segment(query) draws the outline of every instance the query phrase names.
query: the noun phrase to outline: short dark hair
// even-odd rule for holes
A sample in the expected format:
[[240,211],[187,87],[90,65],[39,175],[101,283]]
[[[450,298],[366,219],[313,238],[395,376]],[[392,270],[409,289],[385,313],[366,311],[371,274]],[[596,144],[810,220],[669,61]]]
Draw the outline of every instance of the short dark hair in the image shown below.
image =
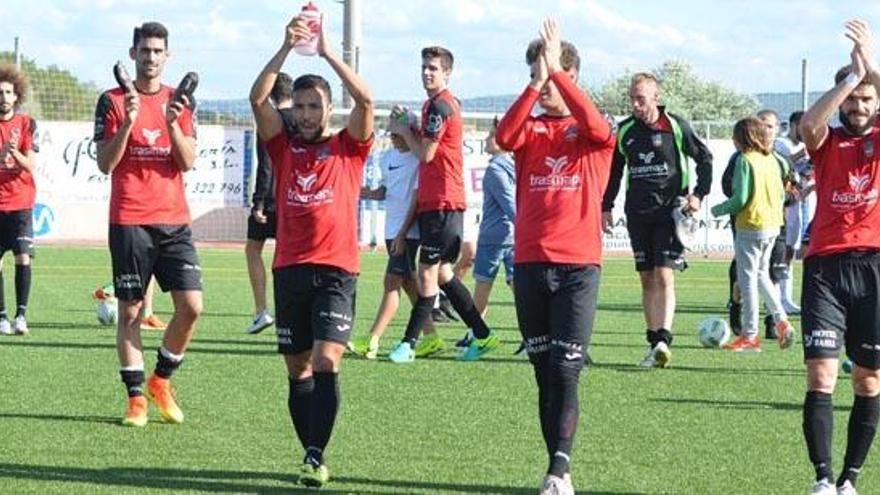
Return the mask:
[[756,117],[752,116],[740,120],[735,124],[733,132],[733,139],[739,146],[742,152],[756,151],[769,156],[773,149],[773,145],[771,140],[769,131],[761,120]]
[[291,99],[293,91],[293,79],[287,73],[279,72],[270,93],[270,97],[276,105],[280,102]]
[[0,64],[0,82],[10,83],[13,87],[13,91],[17,98],[14,106],[16,109],[20,108],[26,99],[29,87],[29,82],[25,73],[11,64]]
[[778,113],[774,110],[767,108],[758,111],[756,115],[760,119],[767,116],[773,116],[779,123],[779,117]]
[[132,47],[136,47],[141,39],[150,38],[158,38],[163,40],[167,49],[168,45],[168,30],[164,25],[158,22],[145,22],[139,27],[135,27],[133,35],[133,43]]
[[327,95],[328,102],[332,102],[332,94],[330,86],[326,79],[321,76],[313,74],[307,74],[300,76],[294,80],[292,88],[292,94],[302,90],[313,89],[320,89]]
[[452,70],[454,63],[454,57],[451,51],[441,46],[430,46],[422,49],[421,54],[422,59],[429,58],[439,58],[441,63],[441,67],[446,70]]
[[[573,68],[577,71],[580,71],[580,58],[577,49],[572,43],[563,40],[561,43],[561,51],[560,60],[563,70],[567,71]],[[543,51],[544,43],[542,39],[534,39],[528,46],[526,53],[526,61],[527,65],[531,65],[536,61]]]
[[805,112],[803,111],[795,111],[790,114],[790,115],[788,120],[791,125],[794,125],[800,122]]

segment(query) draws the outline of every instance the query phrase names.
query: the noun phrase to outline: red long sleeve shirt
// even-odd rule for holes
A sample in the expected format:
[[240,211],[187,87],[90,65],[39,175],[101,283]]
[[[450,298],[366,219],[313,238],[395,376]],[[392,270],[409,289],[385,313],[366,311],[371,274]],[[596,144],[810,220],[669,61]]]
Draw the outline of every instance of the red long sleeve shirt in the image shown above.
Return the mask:
[[496,140],[501,147],[514,153],[517,182],[517,213],[515,229],[515,263],[538,262],[565,264],[601,264],[602,235],[601,220],[601,202],[608,180],[615,139],[608,123],[594,105],[565,72],[559,71],[550,76],[572,114],[563,118],[546,115],[531,116],[531,110],[539,98],[539,92],[528,86],[498,125]]

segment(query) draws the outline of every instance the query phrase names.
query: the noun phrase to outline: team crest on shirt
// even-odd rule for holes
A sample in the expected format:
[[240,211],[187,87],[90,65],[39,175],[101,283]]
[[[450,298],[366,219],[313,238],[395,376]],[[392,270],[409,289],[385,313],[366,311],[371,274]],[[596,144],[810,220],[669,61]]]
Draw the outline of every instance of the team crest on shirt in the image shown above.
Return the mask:
[[545,157],[544,164],[549,170],[548,175],[540,175],[533,173],[529,175],[529,186],[531,191],[564,190],[573,190],[579,188],[582,181],[581,176],[576,172],[567,174],[562,171],[569,163],[569,157],[564,155],[557,157]]
[[433,135],[438,133],[441,129],[443,124],[443,120],[442,116],[435,114],[431,114],[428,118],[425,129],[426,133]]
[[576,140],[578,136],[578,129],[576,125],[571,125],[565,129],[564,134],[564,140],[567,142],[572,142]]
[[329,147],[325,146],[321,148],[317,152],[316,156],[316,160],[319,161],[323,161],[328,158],[331,154]]
[[869,206],[875,204],[878,198],[878,189],[875,187],[870,187],[874,182],[873,177],[869,174],[860,174],[848,173],[848,179],[847,188],[843,190],[833,190],[831,196],[831,207],[835,210],[841,212],[848,212],[864,206]]

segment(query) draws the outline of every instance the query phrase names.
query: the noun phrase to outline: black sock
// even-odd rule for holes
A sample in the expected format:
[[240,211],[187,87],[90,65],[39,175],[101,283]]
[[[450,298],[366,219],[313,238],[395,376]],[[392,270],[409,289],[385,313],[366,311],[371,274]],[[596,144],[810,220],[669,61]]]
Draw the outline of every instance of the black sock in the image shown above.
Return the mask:
[[31,284],[31,266],[29,265],[15,265],[15,287],[17,306],[16,316],[25,316],[28,302]]
[[549,353],[545,352],[534,356],[535,361],[533,365],[538,391],[538,396],[539,418],[542,434],[547,451],[548,459],[552,459],[553,452],[555,452],[555,435],[553,435],[550,423],[550,399],[551,395],[550,384],[550,372],[548,368],[549,358]]
[[655,347],[658,342],[657,337],[657,333],[654,331],[650,329],[646,329],[646,340],[649,344],[651,348]]
[[433,309],[437,295],[426,297],[419,296],[412,309],[403,340],[410,343],[414,347],[419,335],[421,331],[431,320],[431,313]]
[[329,441],[335,422],[340,400],[340,396],[337,379],[337,373],[329,372],[314,372],[314,389],[312,397],[309,426],[309,437],[306,455],[307,461],[310,457],[320,465],[322,461],[322,455]]
[[304,449],[308,448],[310,415],[312,396],[315,386],[313,376],[303,379],[297,379],[293,377],[289,377],[288,410],[297,436]]
[[121,379],[125,386],[127,391],[128,397],[132,397],[143,396],[143,384],[145,380],[145,375],[143,370],[120,370]]
[[160,348],[157,354],[157,361],[155,369],[155,374],[161,378],[165,379],[169,379],[182,363],[182,360],[178,361],[173,360],[165,355]]
[[486,338],[491,332],[482,317],[475,307],[473,299],[470,293],[461,281],[454,277],[449,281],[440,287],[449,299],[453,307],[460,316],[464,322],[472,331],[475,338],[480,339]]
[[815,469],[817,481],[824,479],[833,480],[831,452],[833,429],[833,406],[831,394],[815,391],[809,391],[806,395],[803,408],[803,430],[808,449],[809,457]]
[[7,314],[5,305],[4,284],[3,273],[0,269],[0,319],[9,319]]
[[[577,429],[579,416],[579,409],[578,388],[580,368],[567,365],[561,358],[551,360],[551,383],[552,391],[550,403],[551,424],[555,438],[555,447],[551,455],[548,473],[558,477],[563,477],[565,473],[570,471],[570,460],[574,438]],[[558,352],[554,348],[553,352]]]
[[734,301],[734,290],[737,282],[736,267],[736,261],[734,260],[730,263],[728,271],[729,291],[729,300],[732,304]]
[[856,395],[854,399],[854,403],[849,418],[847,444],[843,470],[836,485],[841,486],[848,478],[854,486],[860,470],[867,456],[874,438],[880,413],[880,396],[866,397]]
[[656,337],[657,343],[662,342],[666,343],[667,346],[671,346],[673,341],[673,336],[670,330],[663,328],[659,328],[656,333]]

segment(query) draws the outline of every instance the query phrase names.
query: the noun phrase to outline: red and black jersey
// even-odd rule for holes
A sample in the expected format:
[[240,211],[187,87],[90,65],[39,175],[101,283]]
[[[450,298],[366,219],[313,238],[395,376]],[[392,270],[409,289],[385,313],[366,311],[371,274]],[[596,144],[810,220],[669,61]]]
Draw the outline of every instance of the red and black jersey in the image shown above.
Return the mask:
[[438,148],[432,161],[421,163],[419,169],[417,200],[417,212],[456,210],[461,211],[466,209],[463,167],[462,132],[462,121],[460,103],[447,88],[425,101],[422,110],[421,133],[423,137],[428,138],[438,143]]
[[603,193],[608,180],[615,139],[608,123],[567,74],[560,71],[551,76],[572,115],[564,117],[529,116],[541,93],[528,86],[498,125],[496,140],[501,147],[514,152],[517,179],[515,239],[515,259],[516,263],[537,262],[567,264],[601,264],[602,236],[601,222]]
[[880,249],[880,209],[878,205],[878,193],[880,189],[880,128],[875,127],[867,136],[851,136],[841,128],[831,128],[825,141],[817,150],[809,150],[815,173],[817,207],[810,228],[810,240],[807,256],[834,254],[848,251]]
[[[5,212],[30,209],[34,207],[36,191],[33,175],[19,166],[11,154],[7,154],[3,163],[0,163],[0,211]],[[17,150],[26,155],[31,150],[38,151],[38,145],[35,141],[36,133],[36,122],[29,116],[22,114],[15,114],[9,121],[0,121],[0,149],[2,149],[11,138],[18,138]]]
[[359,273],[360,262],[357,237],[357,209],[366,161],[374,138],[361,142],[350,136],[346,129],[319,143],[305,143],[285,132],[280,132],[265,144],[273,167],[275,179],[277,232],[273,269],[300,264],[317,264],[335,267],[350,273]]
[[[165,85],[155,93],[151,94],[139,93],[140,105],[123,157],[111,176],[110,223],[119,225],[186,224],[190,222],[189,208],[185,196],[183,173],[173,161],[171,154],[171,144],[165,117],[166,109],[175,89]],[[125,94],[119,87],[102,93],[96,108],[94,140],[98,142],[110,139],[115,135],[125,119],[124,99]],[[177,121],[186,136],[194,138],[197,132],[193,110],[186,106]]]

